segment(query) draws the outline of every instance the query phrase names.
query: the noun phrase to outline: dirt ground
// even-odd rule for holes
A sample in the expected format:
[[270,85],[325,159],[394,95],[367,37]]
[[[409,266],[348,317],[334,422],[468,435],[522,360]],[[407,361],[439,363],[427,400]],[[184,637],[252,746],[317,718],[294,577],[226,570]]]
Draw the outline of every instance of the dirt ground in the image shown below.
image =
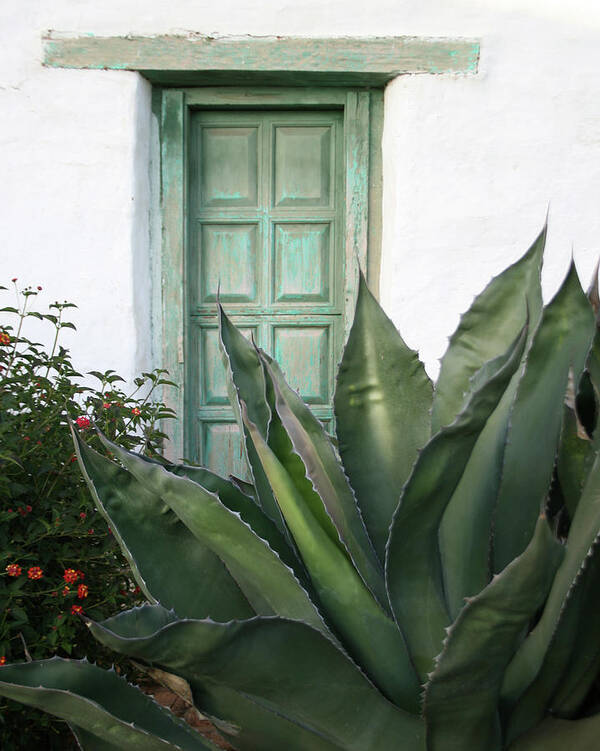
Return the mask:
[[197,710],[183,699],[167,688],[158,684],[150,683],[144,683],[138,687],[148,694],[152,695],[157,702],[171,710],[176,715],[182,718],[202,735],[219,747],[227,751],[233,751],[233,747],[225,741],[213,724],[207,720],[199,717]]

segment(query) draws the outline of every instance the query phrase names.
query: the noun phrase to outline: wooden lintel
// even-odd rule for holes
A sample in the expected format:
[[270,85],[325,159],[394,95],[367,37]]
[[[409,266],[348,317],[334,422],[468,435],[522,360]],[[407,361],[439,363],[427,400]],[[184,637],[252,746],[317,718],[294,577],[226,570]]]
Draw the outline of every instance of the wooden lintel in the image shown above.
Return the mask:
[[[63,36],[54,32],[44,37],[44,66],[61,68],[110,69],[138,71],[158,83],[178,85],[204,82],[203,75],[216,83],[224,83],[227,76],[238,77],[241,83],[258,76],[276,84],[279,75],[297,75],[299,82],[348,83],[346,76],[353,76],[357,83],[380,86],[398,75],[423,73],[434,74],[472,74],[477,72],[479,56],[479,41],[470,39],[420,38],[414,37],[330,38],[264,37],[216,37],[189,35],[98,37],[91,35],[75,37]],[[217,73],[223,80],[214,81]]]

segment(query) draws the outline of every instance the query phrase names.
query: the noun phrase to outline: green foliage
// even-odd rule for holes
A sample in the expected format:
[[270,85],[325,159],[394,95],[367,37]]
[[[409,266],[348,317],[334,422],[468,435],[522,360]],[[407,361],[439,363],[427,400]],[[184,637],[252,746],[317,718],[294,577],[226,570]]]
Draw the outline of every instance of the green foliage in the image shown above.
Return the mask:
[[[28,655],[35,660],[58,654],[90,657],[110,665],[108,653],[82,628],[76,613],[80,609],[92,617],[134,605],[142,598],[117,545],[106,524],[95,507],[76,463],[66,418],[79,422],[78,433],[93,445],[100,445],[90,423],[94,422],[118,444],[155,456],[164,437],[157,427],[159,419],[172,415],[153,395],[154,388],[167,383],[161,370],[143,374],[135,383],[136,391],[126,395],[119,385],[124,380],[111,370],[103,373],[94,371],[86,381],[74,370],[69,353],[61,344],[62,330],[75,328],[65,317],[74,305],[67,302],[51,304],[45,313],[32,306],[42,288],[19,290],[14,282],[16,305],[2,308],[4,324],[0,330],[0,659],[10,662]],[[15,739],[25,724],[22,707],[4,702],[0,709],[4,723],[0,727],[0,746],[19,748]],[[53,342],[50,349],[29,338],[31,328]],[[28,734],[30,744],[34,739],[32,728]]]
[[[77,457],[100,512],[106,516],[148,602],[101,622],[86,614],[91,634],[106,647],[186,680],[197,708],[212,719],[235,749],[307,751],[542,751],[567,748],[588,751],[598,748],[600,649],[600,509],[600,429],[596,429],[600,400],[600,338],[596,330],[597,287],[586,298],[573,266],[552,302],[542,307],[540,281],[545,230],[522,259],[492,281],[464,315],[446,353],[435,390],[416,354],[408,349],[361,279],[355,318],[339,371],[335,399],[337,440],[335,445],[269,356],[240,335],[220,308],[221,346],[253,484],[218,477],[206,469],[169,464],[117,445],[106,432],[97,435],[110,459],[73,427]],[[83,749],[139,748],[142,734],[151,733],[144,748],[211,748],[210,744],[144,704],[132,686],[119,683],[117,703],[104,687],[117,679],[79,662],[66,660],[0,668],[0,693],[54,713],[71,723]]]

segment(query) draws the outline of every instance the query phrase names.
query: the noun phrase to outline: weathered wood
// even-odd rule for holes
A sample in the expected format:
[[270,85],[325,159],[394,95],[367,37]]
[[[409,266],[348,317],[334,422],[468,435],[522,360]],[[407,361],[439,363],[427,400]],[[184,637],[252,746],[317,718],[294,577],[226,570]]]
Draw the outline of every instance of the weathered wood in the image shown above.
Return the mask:
[[368,245],[367,265],[366,269],[369,286],[374,295],[379,298],[382,243],[383,172],[382,144],[384,113],[384,96],[382,90],[370,90],[370,122],[369,155]]
[[185,305],[184,282],[185,214],[185,140],[184,135],[186,114],[183,91],[165,89],[163,93],[161,161],[161,198],[163,229],[163,246],[161,262],[162,292],[162,367],[169,369],[171,380],[178,384],[179,389],[170,389],[164,396],[165,402],[177,413],[177,420],[165,426],[172,438],[165,451],[168,458],[178,460],[184,456],[184,347]]
[[366,272],[368,251],[369,203],[369,159],[370,91],[348,91],[345,113],[345,124],[346,192],[346,218],[345,225],[346,231],[345,244],[346,248],[345,309],[346,335],[352,322],[358,288],[358,265]]
[[323,87],[241,86],[213,86],[209,87],[186,88],[186,104],[190,107],[233,109],[267,109],[271,107],[275,109],[343,109],[346,102],[346,91],[337,87]]
[[270,85],[285,82],[289,85],[325,84],[329,81],[335,85],[382,85],[398,75],[421,73],[475,73],[478,67],[479,42],[470,39],[399,37],[346,38],[244,37],[215,37],[195,35],[96,37],[92,35],[73,37],[52,33],[44,38],[44,65],[52,67],[131,70],[140,72],[156,83],[176,85],[243,83],[257,83],[256,76],[262,76],[263,83]]

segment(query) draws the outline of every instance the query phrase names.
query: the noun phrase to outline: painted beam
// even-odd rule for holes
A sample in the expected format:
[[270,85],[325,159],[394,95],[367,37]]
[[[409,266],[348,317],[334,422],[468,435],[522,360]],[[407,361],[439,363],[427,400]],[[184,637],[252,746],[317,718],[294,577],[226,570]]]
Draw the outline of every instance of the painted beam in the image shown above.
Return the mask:
[[258,76],[267,83],[278,83],[278,75],[285,75],[289,86],[290,75],[296,74],[302,84],[314,82],[349,84],[349,75],[356,84],[382,85],[401,74],[472,74],[477,72],[479,57],[479,41],[470,39],[398,37],[346,38],[244,37],[214,37],[195,35],[100,37],[90,35],[74,37],[51,32],[44,40],[44,65],[58,68],[113,69],[138,71],[157,83],[183,85],[191,85],[209,80],[214,84],[225,83],[234,75],[242,83],[249,83]]

